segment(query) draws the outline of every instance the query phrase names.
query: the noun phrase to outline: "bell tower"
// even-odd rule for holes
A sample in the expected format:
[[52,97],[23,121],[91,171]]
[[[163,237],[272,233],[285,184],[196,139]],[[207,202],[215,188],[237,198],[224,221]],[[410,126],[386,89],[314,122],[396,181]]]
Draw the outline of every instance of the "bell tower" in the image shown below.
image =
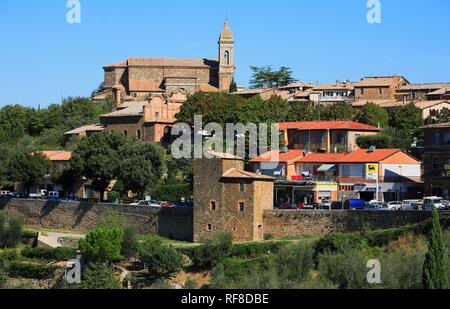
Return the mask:
[[224,28],[221,33],[218,44],[219,46],[219,88],[221,91],[228,92],[232,83],[234,79],[235,66],[234,59],[234,42],[233,35],[229,27],[228,19],[224,23]]

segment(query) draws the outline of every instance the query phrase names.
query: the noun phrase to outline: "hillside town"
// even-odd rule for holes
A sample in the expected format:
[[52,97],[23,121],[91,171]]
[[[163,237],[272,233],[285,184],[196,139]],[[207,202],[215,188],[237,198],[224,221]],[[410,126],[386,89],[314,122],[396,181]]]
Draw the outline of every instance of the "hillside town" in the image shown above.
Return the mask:
[[[152,287],[168,284],[170,288],[254,288],[253,284],[239,276],[239,271],[227,273],[234,259],[250,260],[261,268],[244,268],[253,276],[266,275],[258,255],[269,256],[278,268],[296,259],[311,259],[307,273],[332,271],[323,265],[326,254],[346,254],[347,247],[328,251],[334,233],[359,236],[351,250],[377,248],[384,254],[404,241],[411,241],[421,255],[425,237],[415,235],[429,227],[432,217],[440,214],[446,221],[450,207],[450,81],[418,84],[401,75],[381,76],[364,76],[358,81],[345,80],[330,84],[295,80],[289,68],[274,69],[253,67],[253,81],[249,87],[237,85],[235,73],[237,56],[231,22],[226,20],[219,34],[217,58],[129,58],[103,67],[104,80],[89,98],[65,98],[62,103],[39,109],[10,105],[0,109],[0,197],[1,233],[15,226],[12,218],[19,214],[29,236],[9,242],[12,232],[0,239],[0,248],[28,248],[23,251],[10,251],[19,261],[0,264],[0,279],[14,287],[14,280],[27,276],[21,265],[48,258],[89,265],[84,278],[100,270],[110,274],[106,288],[138,288],[152,282]],[[200,145],[210,157],[175,158],[174,151],[181,123],[194,130],[188,141],[199,140],[206,145],[226,134],[194,125],[194,116],[202,116],[206,124],[273,124],[280,141],[254,156],[239,156],[224,145],[213,147]],[[47,264],[38,279],[60,288],[69,268],[58,274],[59,264]],[[296,257],[283,254],[283,241],[297,240],[294,244],[309,245],[309,237],[323,245],[298,251]],[[276,275],[273,280],[250,280],[263,288],[285,288],[284,282],[294,270]],[[107,244],[96,250],[96,237],[120,243],[115,251],[99,253]],[[351,287],[324,276],[312,280],[326,287]],[[211,248],[223,248],[224,243],[229,246],[222,260],[215,260],[205,252]],[[303,274],[294,287],[304,286],[311,278]],[[80,285],[90,289],[97,283],[94,276]],[[247,131],[240,137],[245,149],[250,149]],[[411,285],[404,288],[421,288],[421,273]],[[383,231],[385,238],[371,235],[372,231]],[[161,255],[167,265],[157,268]],[[195,154],[195,148],[182,150],[189,155]],[[233,141],[239,141],[239,134],[233,134]],[[126,243],[133,237],[133,245]]]

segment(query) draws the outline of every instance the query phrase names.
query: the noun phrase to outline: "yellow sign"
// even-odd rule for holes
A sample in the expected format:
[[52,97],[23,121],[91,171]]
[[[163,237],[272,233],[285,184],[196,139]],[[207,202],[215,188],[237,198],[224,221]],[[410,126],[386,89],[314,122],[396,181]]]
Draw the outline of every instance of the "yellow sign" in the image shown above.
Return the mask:
[[374,174],[378,173],[378,164],[366,164],[366,173],[369,174]]

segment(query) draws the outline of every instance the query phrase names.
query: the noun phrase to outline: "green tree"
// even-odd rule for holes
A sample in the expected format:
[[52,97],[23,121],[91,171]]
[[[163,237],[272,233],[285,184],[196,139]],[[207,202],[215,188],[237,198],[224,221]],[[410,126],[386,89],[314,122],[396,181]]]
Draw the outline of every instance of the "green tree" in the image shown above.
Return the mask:
[[30,191],[31,187],[36,186],[41,182],[43,177],[49,173],[51,168],[51,163],[46,156],[41,153],[30,153],[23,151],[19,151],[13,155],[9,160],[7,167],[7,176],[10,181],[15,182],[23,182],[26,187],[28,192]]
[[106,132],[101,132],[81,139],[73,153],[71,164],[72,170],[77,171],[81,175],[93,180],[93,185],[96,190],[100,192],[101,200],[103,201],[105,191],[111,181],[118,178],[120,171],[120,159],[118,152],[119,148],[127,144],[127,139],[123,134]]
[[91,263],[104,263],[108,264],[122,259],[121,253],[123,238],[123,231],[119,228],[103,228],[99,227],[90,232],[85,239],[80,239],[80,250],[87,260]]
[[328,106],[324,108],[318,107],[316,108],[319,110],[320,116],[319,120],[338,121],[353,120],[354,118],[355,111],[350,103],[341,102],[343,103],[338,103]]
[[122,289],[121,285],[116,278],[113,270],[111,266],[107,266],[102,264],[90,264],[85,270],[83,275],[83,279],[80,286],[81,289],[90,289],[88,290],[97,289],[109,289],[107,290],[116,289]]
[[429,249],[425,260],[423,272],[423,284],[425,289],[448,289],[449,285],[447,273],[444,264],[444,260],[445,248],[443,240],[442,230],[437,209],[433,206],[432,228],[428,236],[429,238]]
[[230,85],[229,92],[232,93],[237,92],[238,90],[237,85],[234,79],[233,79],[232,83]]
[[120,159],[119,168],[119,177],[122,181],[126,191],[131,191],[135,193],[140,197],[143,197],[145,193],[149,191],[151,187],[157,185],[160,181],[163,175],[165,168],[164,156],[163,149],[159,146],[153,143],[141,143],[136,140],[130,140],[119,148],[118,155]]
[[152,240],[144,243],[139,249],[139,256],[141,261],[145,264],[148,269],[150,275],[157,278],[169,278],[178,273],[182,266],[182,257],[176,250],[171,247],[165,246],[158,240]]
[[252,88],[277,88],[291,84],[297,80],[292,77],[293,73],[291,69],[287,67],[281,67],[278,71],[273,71],[272,66],[259,67],[251,66],[252,74],[252,78],[250,82]]
[[412,137],[416,137],[420,136],[421,130],[420,128],[423,126],[424,122],[421,116],[421,111],[418,107],[417,108],[413,102],[409,104],[398,108],[391,114],[390,126],[399,130],[405,133],[405,135]]
[[359,122],[377,127],[383,127],[383,128],[387,126],[389,121],[389,116],[388,112],[384,109],[375,104],[370,102],[362,107],[362,108],[357,114],[355,120]]
[[392,148],[391,143],[391,137],[387,135],[383,134],[378,134],[380,135],[368,136],[362,136],[358,137],[356,141],[359,147],[363,149],[367,149],[371,147],[372,146],[374,146],[379,149],[385,149]]
[[0,211],[0,248],[12,248],[16,247],[19,243],[21,239],[22,233],[22,228],[24,221],[23,216],[19,215],[13,215],[8,219],[3,211]]
[[32,111],[26,108],[19,105],[9,105],[4,107],[0,111],[0,140],[5,143],[11,144],[17,142],[18,138],[19,139],[28,133],[29,121],[29,115]]

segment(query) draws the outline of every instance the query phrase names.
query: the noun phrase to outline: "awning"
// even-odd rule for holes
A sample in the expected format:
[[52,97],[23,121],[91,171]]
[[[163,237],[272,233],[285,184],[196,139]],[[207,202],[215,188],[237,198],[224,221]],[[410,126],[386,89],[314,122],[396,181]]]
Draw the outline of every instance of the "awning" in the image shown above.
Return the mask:
[[321,166],[316,170],[319,172],[335,171],[336,169],[336,165],[334,164],[325,164]]

